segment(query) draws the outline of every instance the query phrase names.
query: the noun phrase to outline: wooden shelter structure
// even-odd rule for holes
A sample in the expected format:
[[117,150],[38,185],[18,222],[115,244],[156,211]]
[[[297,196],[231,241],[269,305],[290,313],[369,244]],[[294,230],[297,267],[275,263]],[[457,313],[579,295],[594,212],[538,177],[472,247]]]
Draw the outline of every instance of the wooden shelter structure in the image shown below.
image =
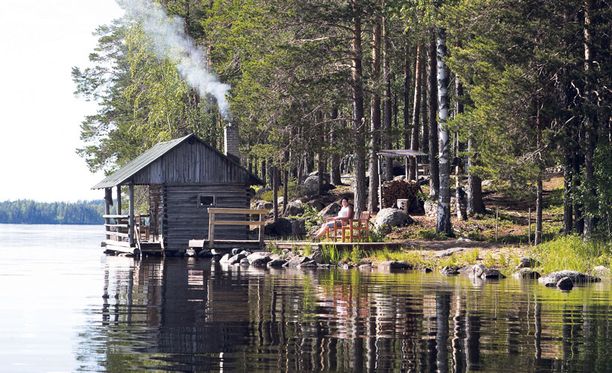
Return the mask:
[[[138,254],[155,253],[177,255],[183,254],[189,248],[189,240],[208,236],[209,222],[208,208],[228,208],[249,209],[251,185],[263,185],[262,181],[239,164],[236,156],[223,154],[192,134],[180,138],[157,144],[97,184],[92,189],[105,189],[105,240],[102,244],[111,250]],[[244,224],[237,226],[228,225],[216,229],[215,235],[218,240],[248,240],[249,226]],[[142,186],[149,210],[144,214],[136,215],[135,186]],[[124,212],[122,208],[123,187],[127,187],[128,201],[128,210]],[[116,211],[111,215],[112,188],[116,189]],[[232,220],[246,220],[246,217],[233,217]]]
[[[377,154],[377,160],[378,174],[381,175],[382,170],[381,162],[383,158],[404,158],[405,162],[405,173],[407,179],[410,162],[411,158],[416,166],[415,178],[418,182],[420,175],[425,176],[429,176],[429,166],[428,159],[424,162],[420,162],[421,159],[428,156],[428,154],[419,150],[403,149],[393,149],[391,150],[380,150]],[[379,185],[379,205],[381,209],[383,205],[382,200],[382,181]]]

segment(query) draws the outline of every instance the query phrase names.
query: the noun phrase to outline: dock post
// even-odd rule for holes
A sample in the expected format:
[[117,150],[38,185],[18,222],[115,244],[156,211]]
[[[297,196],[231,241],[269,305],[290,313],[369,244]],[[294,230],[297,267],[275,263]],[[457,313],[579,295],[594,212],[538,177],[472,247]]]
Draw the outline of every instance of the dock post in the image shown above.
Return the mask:
[[209,214],[209,226],[208,233],[209,249],[213,249],[214,235],[215,217],[215,213],[210,211],[210,208],[208,212]]
[[121,189],[121,185],[117,185],[116,195],[117,205],[117,215],[121,215],[122,213],[122,200]]
[[131,182],[128,186],[129,202],[129,224],[128,222],[129,228],[128,233],[129,243],[132,248],[134,245],[134,233],[135,229],[134,224],[135,226],[134,211],[134,186]]

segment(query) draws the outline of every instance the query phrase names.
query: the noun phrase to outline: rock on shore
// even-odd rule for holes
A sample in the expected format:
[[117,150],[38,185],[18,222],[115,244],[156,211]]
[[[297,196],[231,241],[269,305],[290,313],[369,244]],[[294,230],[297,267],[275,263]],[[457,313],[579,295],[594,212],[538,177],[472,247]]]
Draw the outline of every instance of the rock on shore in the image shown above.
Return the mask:
[[539,282],[543,284],[548,287],[555,287],[561,279],[566,277],[574,283],[587,283],[598,282],[602,280],[597,277],[591,276],[577,271],[565,270],[551,273],[539,279]]

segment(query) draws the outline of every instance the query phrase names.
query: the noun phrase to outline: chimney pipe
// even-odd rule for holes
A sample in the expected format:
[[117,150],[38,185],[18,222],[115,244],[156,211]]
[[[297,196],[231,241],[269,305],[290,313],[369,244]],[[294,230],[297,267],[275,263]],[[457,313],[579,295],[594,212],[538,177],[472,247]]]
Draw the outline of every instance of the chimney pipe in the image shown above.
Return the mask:
[[240,163],[240,157],[239,146],[240,142],[239,135],[239,130],[237,124],[230,121],[224,126],[224,154],[235,161]]

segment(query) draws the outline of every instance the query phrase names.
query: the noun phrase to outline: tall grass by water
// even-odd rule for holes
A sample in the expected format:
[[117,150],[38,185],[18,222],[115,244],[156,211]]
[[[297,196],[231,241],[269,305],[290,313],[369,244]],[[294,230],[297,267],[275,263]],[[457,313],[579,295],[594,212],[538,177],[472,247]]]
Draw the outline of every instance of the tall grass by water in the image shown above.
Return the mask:
[[566,269],[584,272],[589,272],[596,266],[602,265],[610,268],[612,264],[612,244],[608,242],[589,241],[585,241],[580,237],[576,235],[569,235],[560,237],[540,245],[534,248],[533,255],[541,264],[541,270],[545,273]]

